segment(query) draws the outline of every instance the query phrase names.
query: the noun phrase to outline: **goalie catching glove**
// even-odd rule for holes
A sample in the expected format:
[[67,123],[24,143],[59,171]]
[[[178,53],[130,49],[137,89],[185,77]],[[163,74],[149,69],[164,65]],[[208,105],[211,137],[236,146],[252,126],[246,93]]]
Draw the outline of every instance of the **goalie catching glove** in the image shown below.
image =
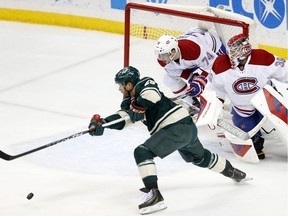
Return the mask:
[[204,76],[198,75],[200,76],[196,76],[191,79],[188,84],[190,85],[187,90],[187,94],[188,96],[197,97],[202,93],[207,82],[207,80],[205,76]]
[[89,126],[88,125],[89,130],[89,134],[92,136],[99,136],[103,135],[104,131],[104,127],[101,125],[105,123],[104,119],[99,116],[101,115],[95,114],[91,119]]
[[146,110],[146,108],[142,107],[137,105],[137,102],[135,98],[132,98],[131,101],[130,105],[130,109],[128,110],[128,114],[130,118],[130,119],[134,124],[137,121],[144,119],[144,114]]

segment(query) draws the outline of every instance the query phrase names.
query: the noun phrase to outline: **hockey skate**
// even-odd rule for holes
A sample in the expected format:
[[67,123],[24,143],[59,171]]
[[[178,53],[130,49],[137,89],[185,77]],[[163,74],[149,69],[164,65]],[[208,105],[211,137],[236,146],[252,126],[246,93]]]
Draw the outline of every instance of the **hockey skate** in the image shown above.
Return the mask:
[[239,182],[251,180],[253,179],[249,177],[246,177],[246,173],[242,171],[235,168],[229,163],[228,167],[222,172],[223,175],[230,178],[236,182]]
[[227,177],[231,178],[232,179],[236,182],[246,181],[246,173],[239,170],[233,167],[231,167],[231,168],[227,170]]
[[146,188],[141,188],[140,191],[143,192],[143,201],[139,206],[139,213],[142,215],[148,214],[162,210],[166,209],[168,207],[164,205],[164,200],[159,190],[155,188],[150,189],[150,190]]
[[260,137],[255,135],[255,136],[252,137],[253,144],[255,148],[257,155],[260,161],[261,160],[265,159],[265,153],[263,152],[264,138]]

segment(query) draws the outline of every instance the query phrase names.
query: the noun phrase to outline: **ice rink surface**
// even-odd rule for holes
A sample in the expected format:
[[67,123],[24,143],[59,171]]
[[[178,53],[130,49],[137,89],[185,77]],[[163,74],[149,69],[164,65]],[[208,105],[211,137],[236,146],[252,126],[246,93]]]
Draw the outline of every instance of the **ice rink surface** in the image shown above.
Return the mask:
[[[123,67],[123,36],[100,32],[48,26],[34,25],[1,21],[0,29],[0,150],[12,155],[21,153],[86,129],[93,114],[97,113],[104,117],[117,111],[121,100],[121,96],[114,84],[114,75]],[[81,136],[12,161],[0,160],[0,216],[6,216],[116,216],[129,216],[138,215],[138,189],[143,186],[133,157],[133,150],[149,136],[144,126],[139,123],[122,131],[106,130],[102,137]],[[213,132],[206,128],[199,128],[199,135],[205,147],[228,158],[236,167],[243,170],[255,180],[238,185],[219,174],[187,164],[175,153],[162,160],[155,159],[158,168],[160,189],[165,199],[167,210],[153,214],[167,216],[240,216],[247,215],[272,216],[288,216],[288,195],[287,146],[277,143],[266,143],[265,148],[267,158],[258,164],[249,164],[237,160],[229,149],[220,146]],[[31,191],[35,196],[29,201],[25,198]]]

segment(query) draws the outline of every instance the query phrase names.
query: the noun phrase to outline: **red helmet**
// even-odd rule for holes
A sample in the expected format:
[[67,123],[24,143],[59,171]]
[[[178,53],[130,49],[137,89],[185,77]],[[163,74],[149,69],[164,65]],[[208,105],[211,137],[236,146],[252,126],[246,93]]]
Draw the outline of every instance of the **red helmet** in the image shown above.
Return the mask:
[[238,66],[240,62],[246,58],[251,54],[252,48],[250,43],[249,42],[248,37],[243,34],[239,34],[234,36],[228,41],[228,53],[230,60],[232,69]]

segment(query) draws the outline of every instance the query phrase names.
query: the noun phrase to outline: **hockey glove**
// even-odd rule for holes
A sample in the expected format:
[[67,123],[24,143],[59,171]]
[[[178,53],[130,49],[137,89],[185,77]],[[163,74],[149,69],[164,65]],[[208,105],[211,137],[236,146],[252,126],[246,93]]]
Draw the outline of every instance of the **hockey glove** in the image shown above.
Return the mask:
[[134,97],[131,101],[130,105],[130,109],[128,110],[128,114],[130,118],[130,119],[134,124],[137,121],[145,119],[144,118],[144,114],[147,109],[143,107],[138,106],[135,98]]
[[197,97],[202,93],[207,82],[206,77],[202,76],[199,75],[199,76],[194,77],[190,82],[189,80],[189,85],[190,85],[187,91],[187,94],[188,96]]
[[103,135],[104,131],[104,127],[101,125],[105,123],[104,119],[99,116],[101,115],[95,114],[91,119],[90,123],[88,127],[90,131],[89,132],[90,135],[93,136],[99,136]]

